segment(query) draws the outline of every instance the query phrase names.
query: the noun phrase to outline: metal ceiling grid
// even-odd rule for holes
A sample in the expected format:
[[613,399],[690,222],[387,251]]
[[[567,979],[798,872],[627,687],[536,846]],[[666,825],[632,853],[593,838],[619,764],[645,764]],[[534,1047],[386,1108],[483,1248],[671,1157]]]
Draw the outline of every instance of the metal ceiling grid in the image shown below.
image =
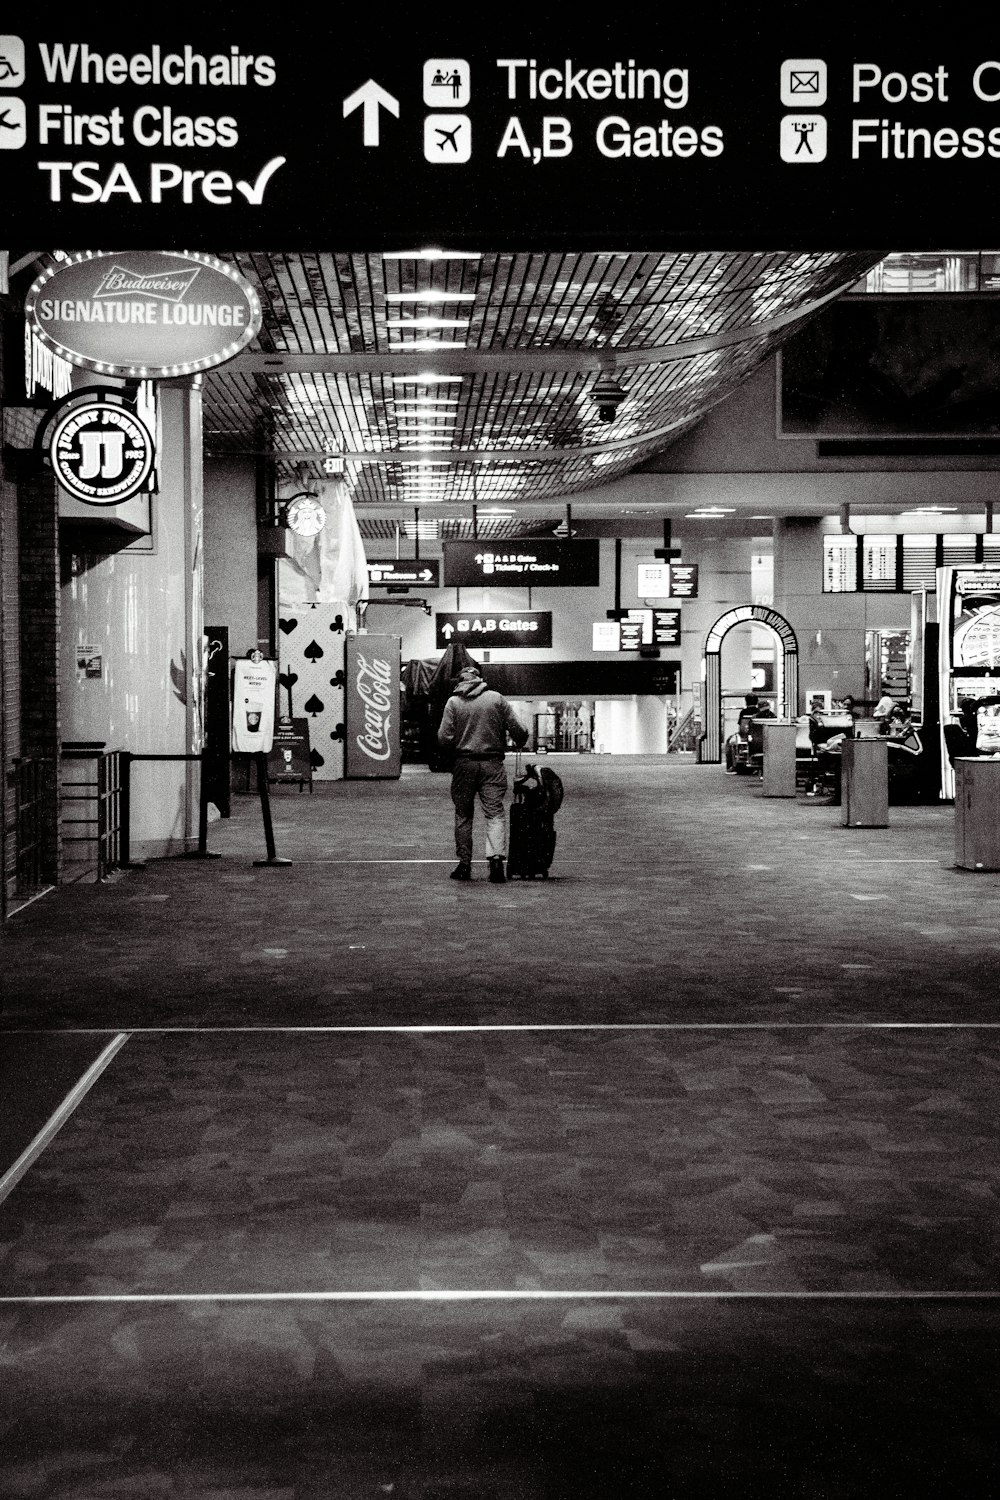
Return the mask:
[[[273,456],[279,481],[321,474],[323,453],[346,452],[348,479],[357,504],[378,505],[557,497],[618,478],[668,446],[751,373],[822,298],[855,284],[881,254],[677,253],[568,253],[389,255],[242,252],[228,257],[257,288],[265,314],[259,348],[276,356],[344,356],[346,369],[219,369],[206,378],[206,439],[209,453],[262,452]],[[459,376],[436,386],[421,380],[413,365],[393,379],[393,355],[426,347],[428,364],[448,353]],[[613,424],[602,423],[590,393],[600,370],[610,371],[628,393]],[[566,350],[566,369],[552,369],[552,357]],[[533,370],[530,355],[544,352],[547,365]],[[502,364],[475,365],[475,356],[485,354]],[[412,483],[433,472],[436,484]]]

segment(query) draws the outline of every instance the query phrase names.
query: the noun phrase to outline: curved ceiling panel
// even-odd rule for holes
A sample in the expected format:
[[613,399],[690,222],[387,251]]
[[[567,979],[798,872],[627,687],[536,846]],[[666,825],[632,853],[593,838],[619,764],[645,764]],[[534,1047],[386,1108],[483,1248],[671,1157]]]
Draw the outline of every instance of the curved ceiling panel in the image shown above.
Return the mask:
[[[441,501],[509,501],[563,497],[623,476],[675,441],[747,377],[817,307],[854,284],[884,253],[454,254],[438,251],[394,256],[324,253],[231,253],[228,257],[257,288],[265,314],[258,350],[206,376],[205,449],[211,454],[258,453],[273,458],[279,480],[303,480],[322,473],[324,455],[344,454],[346,476],[357,504],[394,506]],[[600,378],[616,383],[623,393],[613,422],[602,421],[592,390]]]

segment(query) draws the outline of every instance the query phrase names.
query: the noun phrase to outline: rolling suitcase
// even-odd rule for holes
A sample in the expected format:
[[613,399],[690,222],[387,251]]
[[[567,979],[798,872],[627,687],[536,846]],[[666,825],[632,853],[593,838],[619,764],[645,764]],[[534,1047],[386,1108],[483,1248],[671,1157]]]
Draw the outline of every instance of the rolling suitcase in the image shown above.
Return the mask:
[[547,880],[556,845],[554,815],[563,800],[563,790],[560,778],[548,767],[537,768],[528,763],[523,776],[516,775],[513,786],[513,801],[510,811],[510,827],[507,864],[507,879],[533,879],[537,876]]

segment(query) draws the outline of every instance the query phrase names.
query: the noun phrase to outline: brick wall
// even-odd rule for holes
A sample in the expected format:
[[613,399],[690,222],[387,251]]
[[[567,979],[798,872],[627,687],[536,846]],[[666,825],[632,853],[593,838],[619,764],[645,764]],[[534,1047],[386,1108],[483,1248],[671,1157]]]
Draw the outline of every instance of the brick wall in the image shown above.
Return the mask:
[[20,727],[22,754],[49,762],[51,769],[44,823],[43,879],[54,884],[60,875],[57,775],[60,744],[60,583],[57,494],[50,474],[31,472],[31,459],[27,456],[19,462],[16,487],[19,553],[20,673]]

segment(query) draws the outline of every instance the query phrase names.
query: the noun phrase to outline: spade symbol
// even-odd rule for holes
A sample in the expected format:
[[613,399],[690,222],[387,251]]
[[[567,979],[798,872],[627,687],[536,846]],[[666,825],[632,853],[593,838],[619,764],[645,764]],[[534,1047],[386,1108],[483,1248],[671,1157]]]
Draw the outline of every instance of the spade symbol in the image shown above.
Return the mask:
[[332,741],[345,740],[345,727],[343,723],[338,723],[335,729],[330,732],[330,737]]
[[285,619],[283,618],[279,620],[279,627],[282,633],[289,636],[297,627],[299,621],[295,618]]
[[305,648],[303,655],[308,661],[316,661],[324,656],[323,648],[314,640]]
[[323,766],[325,763],[325,759],[317,750],[313,749],[310,752],[310,764],[313,769]]
[[330,630],[336,633],[344,633],[344,622],[342,614],[337,614],[330,626]]
[[338,669],[330,680],[330,686],[334,688],[343,689],[346,683],[345,673],[343,669]]
[[325,706],[322,700],[314,693],[306,702],[304,706],[305,711],[311,715],[315,716],[323,712]]

